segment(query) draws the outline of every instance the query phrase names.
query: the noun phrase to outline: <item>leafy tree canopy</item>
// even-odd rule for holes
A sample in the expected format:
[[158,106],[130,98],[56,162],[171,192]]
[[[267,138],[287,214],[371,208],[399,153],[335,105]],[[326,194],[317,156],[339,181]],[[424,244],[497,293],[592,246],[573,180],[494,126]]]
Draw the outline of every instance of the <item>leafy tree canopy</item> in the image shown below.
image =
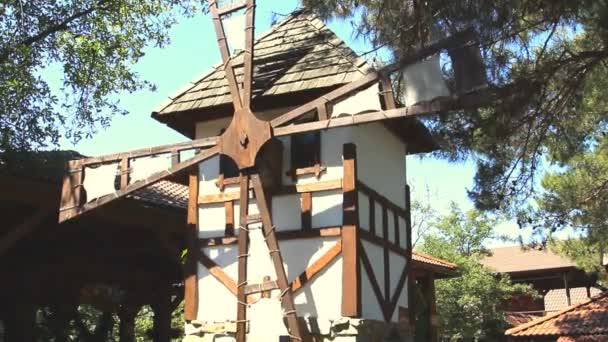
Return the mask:
[[[168,42],[168,28],[175,23],[177,15],[192,15],[200,2],[185,0],[154,0],[150,1],[122,0],[49,1],[45,0],[9,0],[0,2],[0,153],[12,150],[28,150],[56,144],[62,133],[75,141],[93,132],[100,126],[108,125],[110,118],[117,113],[125,113],[114,96],[122,92],[131,92],[154,86],[138,77],[132,67],[143,55],[145,45],[165,46]],[[49,84],[41,75],[49,65],[58,65],[62,70],[62,97],[52,93]]]
[[[604,265],[604,256],[608,248],[608,138],[602,135],[597,137],[589,151],[578,154],[562,165],[559,170],[546,173],[542,181],[543,191],[535,197],[535,204],[519,213],[519,225],[533,227],[542,240],[549,240],[551,246],[559,253],[576,261],[579,267],[589,272],[598,272],[606,281],[606,271]],[[567,228],[571,229],[576,236],[564,241],[557,241],[550,239],[553,232],[561,231]]]
[[475,210],[463,212],[453,203],[450,213],[438,219],[434,225],[435,229],[425,237],[420,248],[423,252],[457,263],[460,276],[450,279],[436,280],[436,298],[442,338],[451,341],[463,341],[493,340],[501,337],[507,327],[501,307],[506,300],[516,293],[526,293],[533,294],[527,286],[512,284],[507,276],[497,276],[479,263],[480,259],[487,254],[486,244],[494,239],[501,238],[493,229],[497,222],[495,218]]
[[[385,46],[397,57],[433,40],[469,28],[475,30],[479,38],[489,85],[488,94],[493,94],[495,101],[487,107],[450,115],[440,115],[429,120],[434,133],[444,145],[444,156],[452,160],[471,158],[477,162],[476,186],[469,193],[480,209],[513,209],[529,198],[533,192],[539,170],[545,165],[564,162],[590,147],[590,138],[605,129],[608,105],[603,94],[608,79],[606,60],[608,56],[608,1],[528,0],[509,1],[329,0],[303,0],[304,5],[324,17],[350,18],[358,34],[368,39],[376,47]],[[447,64],[447,77],[452,72]]]

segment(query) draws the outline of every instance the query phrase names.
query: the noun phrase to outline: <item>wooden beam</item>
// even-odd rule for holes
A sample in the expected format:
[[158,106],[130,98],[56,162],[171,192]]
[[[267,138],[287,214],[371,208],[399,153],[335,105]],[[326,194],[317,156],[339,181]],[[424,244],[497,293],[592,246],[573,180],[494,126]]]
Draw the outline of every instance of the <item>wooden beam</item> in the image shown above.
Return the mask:
[[329,129],[333,128],[357,125],[386,120],[402,118],[413,116],[432,115],[438,113],[464,109],[489,103],[487,99],[483,97],[477,97],[474,92],[456,97],[445,97],[437,98],[428,102],[423,102],[413,105],[400,108],[392,109],[341,117],[333,118],[326,120],[316,121],[305,123],[294,124],[287,126],[275,127],[273,130],[276,137],[286,136]]
[[[385,247],[381,250],[383,251],[384,287],[384,298],[390,298],[390,256],[388,248]],[[388,212],[386,207],[382,207],[382,216],[383,236],[385,241],[389,242],[389,233],[388,216]]]
[[262,220],[262,228],[264,233],[267,246],[273,263],[277,278],[277,284],[281,291],[281,302],[288,325],[288,333],[292,336],[291,340],[298,341],[302,340],[298,318],[293,299],[293,295],[290,284],[289,284],[284,266],[283,259],[273,226],[270,212],[268,208],[268,202],[259,175],[255,175],[251,178],[253,185],[257,204]]
[[234,218],[234,203],[232,200],[224,203],[225,211],[225,230],[224,235],[227,236],[233,236],[235,235]]
[[306,192],[301,194],[301,222],[303,230],[310,230],[312,227],[312,192]]
[[275,135],[279,135],[277,131],[279,127],[289,123],[305,114],[309,113],[319,107],[344,96],[351,94],[360,89],[370,85],[376,82],[383,77],[387,77],[392,73],[406,66],[417,62],[444,49],[450,49],[470,43],[476,39],[472,30],[466,30],[426,46],[419,50],[407,56],[402,57],[399,61],[390,65],[384,67],[378,71],[373,71],[361,78],[345,85],[335,90],[284,114],[272,120],[271,125],[275,130]]
[[121,161],[125,158],[131,159],[152,156],[160,154],[177,152],[189,150],[210,148],[217,145],[218,137],[208,137],[180,143],[162,145],[117,153],[96,157],[92,157],[80,159],[78,162],[84,166]]
[[241,173],[240,178],[240,225],[238,233],[238,268],[237,301],[237,327],[236,338],[237,342],[245,342],[246,336],[246,308],[247,296],[245,292],[245,286],[247,282],[248,237],[247,222],[249,199],[249,190],[250,176],[246,173]]
[[[320,228],[314,228],[306,231],[301,229],[278,231],[276,234],[278,240],[285,240],[302,239],[324,237],[332,237],[341,236],[341,231],[342,227],[324,227]],[[208,247],[232,245],[237,243],[237,237],[217,237],[215,238],[201,238],[199,241],[202,247]]]
[[187,228],[186,235],[188,250],[188,255],[184,283],[184,317],[186,321],[196,320],[199,302],[198,295],[198,274],[197,270],[200,251],[200,246],[198,242],[198,206],[196,201],[199,191],[199,181],[198,170],[193,170],[189,176],[189,193],[187,213]]
[[223,16],[242,9],[246,7],[248,2],[246,1],[240,1],[242,2],[237,2],[218,9],[218,12],[219,16]]
[[42,207],[36,211],[22,223],[17,225],[11,229],[7,233],[0,237],[0,256],[4,254],[18,242],[22,239],[27,236],[37,228],[54,213],[54,208]]
[[359,240],[360,248],[360,257],[363,268],[368,276],[371,286],[372,284],[372,289],[377,300],[381,308],[385,321],[390,321],[387,317],[386,302],[384,298],[381,290],[375,275],[373,268],[369,259],[360,241]]
[[244,74],[242,98],[242,103],[245,108],[250,108],[251,106],[254,62],[253,63],[254,55],[254,41],[255,19],[255,0],[246,0],[245,29],[245,46],[243,54],[244,58],[243,57],[244,66],[243,70]]
[[[62,206],[59,215],[59,222],[63,222],[76,216],[81,215],[92,210],[126,196],[136,191],[183,171],[200,163],[218,154],[220,149],[216,146],[208,149],[189,159],[173,166],[166,170],[154,173],[147,178],[129,184],[126,188],[119,190],[112,194],[107,195],[95,200],[74,208],[63,202],[63,191],[62,194]],[[75,170],[68,170],[68,172],[75,172]],[[65,182],[64,187],[65,190]]]
[[230,291],[233,295],[237,296],[237,285],[235,281],[231,277],[225,273],[223,269],[204,253],[201,253],[199,260],[208,270],[211,275],[215,278]]
[[235,110],[238,111],[242,109],[242,103],[240,94],[229,49],[227,40],[221,20],[220,14],[216,0],[208,0],[208,7],[212,17],[214,28],[216,33],[217,41],[224,66],[223,67]]
[[[336,190],[342,188],[342,179],[336,179],[332,180],[322,181],[304,184],[299,184],[291,186],[285,186],[274,191],[273,195],[283,195],[299,193],[314,192]],[[240,193],[236,191],[230,191],[232,192],[227,192],[205,195],[200,196],[198,200],[199,204],[210,204],[219,203],[237,200],[240,198]],[[249,193],[249,197],[251,198],[251,193]]]
[[341,253],[342,249],[342,241],[338,240],[334,246],[312,264],[291,283],[291,288],[294,293],[300,289],[309,282],[329,264]]
[[343,262],[342,285],[342,301],[341,308],[342,316],[347,317],[361,317],[361,284],[359,256],[359,237],[358,206],[357,177],[356,146],[351,143],[343,145],[343,223],[342,234]]

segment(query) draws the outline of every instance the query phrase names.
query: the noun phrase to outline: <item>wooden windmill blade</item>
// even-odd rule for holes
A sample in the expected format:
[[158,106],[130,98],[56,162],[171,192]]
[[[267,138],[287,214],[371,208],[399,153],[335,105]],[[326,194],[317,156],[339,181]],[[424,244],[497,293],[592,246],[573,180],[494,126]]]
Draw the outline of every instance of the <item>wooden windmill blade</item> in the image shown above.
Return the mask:
[[[217,139],[206,138],[184,143],[165,145],[103,156],[70,161],[67,167],[63,182],[60,202],[59,217],[60,223],[96,209],[102,206],[126,196],[160,181],[180,173],[218,154]],[[147,177],[129,182],[129,174],[132,170],[129,166],[133,160],[151,157],[158,155],[169,155],[171,159],[170,166],[152,173]],[[107,194],[94,198],[90,196],[86,200],[86,194],[92,190],[87,188],[85,181],[88,175],[87,169],[91,170],[97,167],[101,167],[105,165],[120,165],[113,173],[109,173],[110,178],[91,180],[97,183],[102,183],[105,179],[105,184],[96,184],[100,186],[105,186]],[[200,153],[180,162],[179,157],[179,152],[199,149],[205,149]],[[115,190],[115,180],[117,176],[120,178],[119,189]]]

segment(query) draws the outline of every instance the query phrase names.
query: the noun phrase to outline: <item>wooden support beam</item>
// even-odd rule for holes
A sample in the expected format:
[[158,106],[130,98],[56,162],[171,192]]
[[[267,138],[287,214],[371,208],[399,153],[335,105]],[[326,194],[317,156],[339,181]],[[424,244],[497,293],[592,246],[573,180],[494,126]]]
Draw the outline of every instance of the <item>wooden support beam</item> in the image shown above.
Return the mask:
[[233,236],[235,235],[234,218],[234,203],[231,199],[231,201],[227,201],[224,203],[225,211],[225,230],[224,235],[227,236]]
[[253,75],[254,65],[253,67],[254,51],[254,47],[255,13],[254,9],[255,7],[255,0],[246,0],[245,29],[245,37],[244,60],[243,58],[244,66],[243,70],[244,74],[242,100],[243,105],[246,109],[251,107]]
[[[332,237],[341,236],[341,231],[342,227],[323,227],[319,228],[314,228],[310,230],[295,229],[276,232],[277,240],[285,240],[302,239],[324,237]],[[232,245],[237,243],[237,237],[217,237],[215,238],[203,238],[199,239],[202,248],[203,247],[223,246]]]
[[359,230],[358,213],[357,172],[356,155],[356,146],[351,143],[343,145],[343,219],[342,238],[343,260],[342,287],[342,301],[341,308],[342,316],[347,317],[360,317],[361,313],[361,290],[360,286],[361,282],[359,258],[359,241],[358,228]]
[[[473,30],[465,30],[454,35],[428,45],[409,55],[401,58],[397,62],[384,67],[378,71],[372,71],[365,76],[341,87],[310,102],[288,112],[272,120],[271,125],[275,130],[275,136],[281,136],[278,132],[281,127],[314,110],[321,106],[353,93],[380,80],[383,77],[387,77],[392,73],[410,64],[416,63],[426,57],[445,49],[451,49],[468,44],[476,40]],[[336,119],[331,119],[332,122]]]
[[306,192],[301,194],[301,222],[303,230],[310,230],[312,227],[312,192]]
[[375,202],[374,197],[369,194],[367,194],[369,201],[369,230],[372,235],[376,235],[375,220]]
[[135,318],[141,307],[139,304],[131,303],[126,303],[121,306],[121,308],[116,312],[120,320],[119,325],[119,334],[120,342],[136,342],[135,333]]
[[391,109],[334,118],[323,120],[277,127],[273,129],[274,135],[278,137],[324,130],[333,128],[357,125],[393,119],[403,118],[411,116],[421,116],[431,115],[443,112],[458,110],[490,104],[490,100],[486,96],[478,95],[474,91],[457,97],[443,97],[432,100],[428,102],[423,102],[413,105],[400,108]]
[[120,166],[120,189],[124,189],[128,186],[129,182],[129,166],[130,162],[128,157],[124,157],[121,159]]
[[18,242],[22,239],[27,236],[37,228],[54,213],[55,209],[47,207],[43,207],[38,209],[34,214],[26,219],[23,223],[19,224],[11,229],[9,229],[7,233],[0,237],[0,256],[4,254]]
[[232,294],[236,296],[238,295],[237,290],[237,284],[230,276],[226,274],[222,268],[204,253],[200,253],[200,261],[208,270],[210,274],[214,277],[228,289]]
[[242,2],[237,2],[224,7],[218,8],[218,12],[219,16],[223,16],[234,12],[242,9],[246,7],[248,2],[246,1],[240,1]]
[[371,285],[372,285],[372,289],[377,300],[381,308],[385,321],[388,321],[387,316],[386,303],[381,289],[376,278],[373,268],[365,250],[361,244],[361,241],[359,241],[360,247],[360,255],[361,263],[367,275]]
[[156,301],[152,303],[152,307],[154,314],[153,320],[154,342],[171,342],[171,312],[170,308],[171,304],[170,292],[169,291],[165,292],[162,292],[157,296]]
[[[332,180],[322,181],[304,184],[299,184],[291,186],[285,186],[276,190],[273,194],[278,196],[282,195],[298,193],[314,192],[336,190],[342,188],[342,179],[336,179]],[[240,192],[233,191],[227,192],[200,196],[198,200],[199,204],[210,204],[238,200],[240,197]],[[251,197],[250,193],[249,197]]]
[[277,284],[281,292],[282,299],[281,301],[288,324],[288,331],[291,337],[292,342],[296,342],[302,340],[298,318],[293,299],[293,295],[290,284],[289,285],[283,262],[282,254],[276,236],[272,222],[271,215],[268,206],[269,201],[267,201],[263,186],[258,175],[254,175],[251,179],[253,184],[257,204],[262,220],[262,226],[266,241],[275,270],[277,277]]
[[196,320],[198,309],[198,273],[197,271],[200,252],[200,247],[198,241],[198,207],[197,200],[199,192],[199,177],[198,170],[193,170],[189,176],[189,193],[187,213],[187,230],[186,235],[188,250],[186,269],[184,283],[184,316],[186,321]]
[[247,269],[248,239],[247,221],[249,201],[249,186],[250,176],[246,173],[241,173],[240,178],[240,225],[238,233],[238,273],[237,296],[237,327],[236,338],[237,342],[245,342],[246,336],[246,329],[247,325],[246,316],[246,307],[247,297],[244,286],[247,282]]
[[208,7],[212,17],[214,28],[216,33],[217,41],[224,66],[223,67],[230,92],[235,111],[239,111],[243,108],[240,93],[237,82],[227,40],[221,20],[220,13],[216,0],[208,0]]
[[217,145],[218,137],[208,137],[179,143],[162,145],[123,152],[105,155],[97,157],[91,157],[78,160],[77,162],[83,166],[87,166],[104,163],[117,162],[122,160],[125,158],[132,159],[152,156],[160,154],[170,153],[190,150],[210,148]]
[[409,320],[412,325],[415,321],[415,313],[414,286],[412,258],[412,237],[411,214],[411,201],[410,186],[406,184],[405,189],[405,211],[406,215],[405,220],[406,228],[405,226],[406,240],[407,260],[406,264],[407,270],[408,303],[408,311],[410,315]]
[[[383,253],[383,260],[384,270],[383,274],[384,278],[384,298],[390,298],[390,260],[389,249],[386,247],[382,249]],[[384,241],[390,242],[389,235],[388,212],[386,207],[382,207],[382,219],[383,233]]]
[[342,242],[340,239],[336,244],[323,255],[312,264],[291,283],[291,288],[294,293],[300,289],[314,278],[318,274],[324,269],[341,253],[342,249]]
[[[220,149],[216,146],[208,149],[189,159],[173,166],[168,169],[152,174],[148,178],[136,181],[130,184],[125,188],[108,195],[104,196],[80,206],[78,201],[75,199],[76,193],[66,194],[66,188],[69,190],[72,185],[82,183],[77,183],[73,180],[64,180],[64,191],[62,191],[62,198],[59,216],[59,222],[62,222],[100,207],[148,186],[194,166],[218,154]],[[68,170],[69,175],[78,171],[77,169]]]

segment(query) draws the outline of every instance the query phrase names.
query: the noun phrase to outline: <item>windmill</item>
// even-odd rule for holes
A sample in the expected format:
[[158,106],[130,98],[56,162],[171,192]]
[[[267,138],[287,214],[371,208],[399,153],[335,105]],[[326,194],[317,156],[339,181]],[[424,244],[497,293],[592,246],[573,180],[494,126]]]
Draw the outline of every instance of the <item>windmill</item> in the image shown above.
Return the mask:
[[[434,97],[402,106],[396,103],[391,80],[393,74],[446,50],[470,49],[475,46],[475,36],[469,31],[437,41],[378,70],[364,66],[364,62],[350,63],[358,76],[348,80],[338,72],[339,80],[315,92],[309,92],[307,102],[295,101],[272,115],[255,109],[254,96],[263,97],[258,88],[263,88],[264,78],[254,73],[256,46],[266,43],[263,37],[254,42],[255,0],[249,0],[222,5],[218,1],[210,0],[209,6],[223,63],[214,70],[226,85],[232,112],[228,125],[215,134],[203,134],[192,141],[72,161],[64,178],[59,217],[60,222],[77,217],[164,179],[173,179],[183,173],[189,172],[190,195],[188,217],[190,230],[189,267],[194,269],[186,280],[186,320],[196,320],[198,311],[197,291],[214,292],[197,285],[201,275],[196,272],[199,260],[205,267],[205,274],[217,280],[235,296],[236,316],[229,320],[235,328],[224,327],[223,333],[234,335],[237,341],[258,340],[267,333],[298,342],[312,332],[302,326],[294,294],[340,254],[342,282],[339,309],[341,317],[363,317],[361,273],[373,274],[374,257],[368,257],[362,245],[362,236],[383,248],[385,268],[383,290],[377,280],[369,280],[374,294],[380,303],[379,314],[384,321],[391,321],[402,295],[411,253],[408,229],[401,233],[399,227],[407,228],[409,219],[405,187],[398,190],[405,194],[395,201],[357,179],[356,151],[353,143],[344,144],[339,156],[341,179],[322,180],[335,170],[318,162],[313,166],[296,169],[294,160],[289,173],[293,181],[288,190],[280,184],[284,174],[280,139],[288,138],[294,145],[296,137],[315,132],[331,132],[378,123],[389,127],[388,123],[404,118],[462,109],[481,101],[476,93],[481,82],[467,82],[468,89],[460,89],[455,95]],[[327,236],[340,237],[314,262],[309,262],[301,275],[289,282],[287,266],[292,269],[279,240],[290,233],[282,230],[273,200],[277,193],[301,194],[302,226],[308,226],[305,233],[297,234],[296,238],[315,238],[319,247]],[[332,191],[338,189],[340,193],[340,217],[339,226],[316,231],[310,217],[314,191]],[[255,308],[269,297],[276,300],[287,323],[283,332],[254,330]],[[199,188],[205,177],[205,163],[217,159],[232,166],[238,176],[228,181],[220,174],[212,180],[219,189],[217,193],[204,195]],[[243,12],[245,49],[233,55],[225,30],[225,20]],[[201,239],[206,247],[238,245],[230,256],[236,265],[236,280],[219,265],[222,259],[201,252]],[[225,232],[200,239],[205,219],[213,217],[211,206],[218,202],[225,211]],[[257,283],[252,280],[253,250],[260,250],[260,240],[269,256],[273,275],[266,274]],[[294,19],[291,30],[275,27],[273,39],[286,45],[292,32],[304,32],[304,24]],[[368,200],[368,231],[359,230],[361,191]],[[304,57],[286,52],[281,59],[271,54],[261,57],[269,66]],[[400,257],[399,276],[393,279],[388,273],[391,252]],[[186,97],[203,83],[212,85],[217,79],[205,79],[180,94]],[[316,20],[309,37],[328,33]],[[211,323],[200,329],[210,334],[219,328]],[[467,65],[455,62],[460,74],[467,75]],[[373,225],[385,231],[381,239],[373,234]],[[391,243],[388,234],[389,221],[395,227]],[[295,181],[302,175],[312,176],[304,182]],[[180,107],[174,98],[169,106]],[[226,187],[239,188],[231,192],[224,191]],[[238,221],[233,215],[238,205]]]

